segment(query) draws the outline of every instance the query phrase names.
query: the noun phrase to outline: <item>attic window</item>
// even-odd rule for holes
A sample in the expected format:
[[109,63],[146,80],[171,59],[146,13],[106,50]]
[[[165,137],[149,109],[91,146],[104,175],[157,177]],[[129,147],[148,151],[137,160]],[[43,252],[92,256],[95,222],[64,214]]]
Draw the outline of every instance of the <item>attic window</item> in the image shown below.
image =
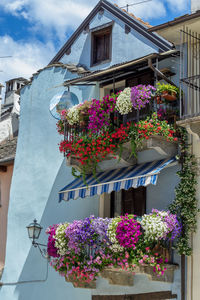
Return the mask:
[[111,38],[112,26],[111,26],[104,29],[93,32],[92,33],[92,50],[91,48],[92,60],[91,65],[99,64],[100,63],[105,62],[111,59]]

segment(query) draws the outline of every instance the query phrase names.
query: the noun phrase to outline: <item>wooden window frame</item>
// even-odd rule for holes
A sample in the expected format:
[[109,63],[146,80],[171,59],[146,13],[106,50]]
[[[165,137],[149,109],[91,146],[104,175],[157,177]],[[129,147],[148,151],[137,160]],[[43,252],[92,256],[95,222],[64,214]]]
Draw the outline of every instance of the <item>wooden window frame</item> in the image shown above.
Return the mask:
[[[91,34],[91,67],[94,66],[106,63],[111,61],[112,53],[112,25],[108,25],[110,26],[106,26],[106,27],[99,30],[92,31]],[[110,37],[109,38],[109,57],[103,60],[96,62],[94,62],[95,40],[95,38],[99,36],[106,35],[104,34],[109,33]]]

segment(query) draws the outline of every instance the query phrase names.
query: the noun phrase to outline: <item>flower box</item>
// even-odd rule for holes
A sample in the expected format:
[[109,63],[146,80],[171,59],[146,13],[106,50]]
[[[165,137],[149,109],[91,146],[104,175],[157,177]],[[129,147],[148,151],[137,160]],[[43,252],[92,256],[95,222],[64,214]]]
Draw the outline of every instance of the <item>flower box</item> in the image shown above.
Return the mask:
[[156,281],[167,282],[172,283],[174,278],[174,272],[178,267],[178,265],[172,264],[166,264],[165,266],[166,270],[163,276],[159,276],[153,271],[153,267],[152,266],[146,265],[136,266],[133,271],[125,270],[117,268],[107,268],[102,271],[100,275],[103,278],[108,280],[109,284],[116,285],[129,286],[133,286],[134,284],[134,275],[139,274],[146,274],[149,278],[149,280]]
[[[165,266],[166,270],[163,276],[160,276],[156,275],[154,271],[152,266],[146,265],[136,266],[133,271],[117,268],[110,267],[106,268],[100,273],[100,277],[104,279],[108,280],[109,284],[111,285],[130,286],[134,286],[134,275],[140,274],[144,274],[148,276],[149,280],[154,281],[158,281],[163,282],[172,283],[174,279],[174,272],[179,266],[175,264],[166,264]],[[69,279],[65,277],[66,282],[71,282],[75,288],[97,289],[96,288],[96,281],[93,281],[89,283],[85,282],[77,282]]]
[[[126,167],[128,167],[136,164],[137,160],[132,154],[131,156],[131,146],[130,142],[124,144],[123,149],[123,151],[120,158],[120,156],[119,150],[116,154],[108,154],[105,159],[97,164],[97,170],[95,171],[100,172],[115,169]],[[67,165],[73,167],[79,171],[83,170],[82,169],[82,166],[75,156],[71,155],[71,156],[67,158]],[[86,174],[90,174],[93,170],[91,168],[87,168]]]
[[[152,161],[152,156],[149,156],[149,160],[147,155],[142,155],[144,154],[143,151],[149,150],[153,150],[155,157],[153,157],[154,160],[158,159],[162,159],[175,156],[176,154],[177,156],[178,148],[178,142],[176,141],[167,141],[165,137],[157,135],[155,136],[149,137],[149,139],[147,139],[143,140],[137,149],[138,157],[139,161],[138,162],[140,163],[145,162]],[[145,159],[145,161],[142,160]]]
[[65,281],[68,282],[72,283],[75,289],[76,288],[81,288],[92,289],[96,289],[96,281],[92,281],[88,283],[86,282],[75,281],[71,280],[66,277],[65,276]]

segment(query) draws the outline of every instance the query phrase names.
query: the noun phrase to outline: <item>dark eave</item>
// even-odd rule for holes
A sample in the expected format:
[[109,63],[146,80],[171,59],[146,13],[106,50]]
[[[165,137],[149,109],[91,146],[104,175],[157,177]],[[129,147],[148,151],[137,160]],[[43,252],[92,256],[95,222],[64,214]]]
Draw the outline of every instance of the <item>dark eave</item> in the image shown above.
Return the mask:
[[136,20],[127,13],[109,2],[105,0],[100,0],[93,10],[90,13],[78,28],[72,35],[69,39],[50,62],[49,64],[51,64],[59,61],[62,57],[70,48],[74,42],[78,37],[84,29],[86,29],[90,22],[97,13],[102,9],[104,9],[108,11],[116,17],[123,21],[126,25],[130,26],[130,27],[138,32],[153,43],[158,46],[161,51],[166,51],[172,48],[172,44],[160,37],[151,32],[148,32],[147,28],[142,24],[138,21]]
[[149,31],[147,32],[153,32],[173,26],[178,24],[183,23],[187,21],[189,21],[196,18],[200,17],[200,10],[198,10],[198,11],[192,14],[187,14],[177,18],[171,21],[169,21],[165,23],[146,29]]
[[103,70],[94,71],[89,74],[80,77],[65,81],[63,86],[78,85],[83,85],[83,84],[87,85],[87,83],[92,82],[100,82],[104,80],[114,79],[112,77],[127,76],[125,75],[131,72],[132,73],[139,68],[143,67],[148,66],[148,60],[157,58],[161,60],[176,54],[180,52],[176,50],[169,50],[171,51],[164,52],[160,54],[156,53],[153,53],[137,59],[131,61],[125,62],[115,65]]

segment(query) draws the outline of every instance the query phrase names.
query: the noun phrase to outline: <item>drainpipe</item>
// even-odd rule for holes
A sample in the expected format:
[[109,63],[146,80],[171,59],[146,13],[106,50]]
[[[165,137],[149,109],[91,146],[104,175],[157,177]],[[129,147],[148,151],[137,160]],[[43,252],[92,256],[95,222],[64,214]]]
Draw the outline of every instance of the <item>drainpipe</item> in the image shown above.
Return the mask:
[[159,70],[154,66],[153,66],[152,62],[152,58],[149,58],[148,61],[148,67],[151,68],[154,72],[155,73],[167,82],[172,85],[177,86],[169,79]]

